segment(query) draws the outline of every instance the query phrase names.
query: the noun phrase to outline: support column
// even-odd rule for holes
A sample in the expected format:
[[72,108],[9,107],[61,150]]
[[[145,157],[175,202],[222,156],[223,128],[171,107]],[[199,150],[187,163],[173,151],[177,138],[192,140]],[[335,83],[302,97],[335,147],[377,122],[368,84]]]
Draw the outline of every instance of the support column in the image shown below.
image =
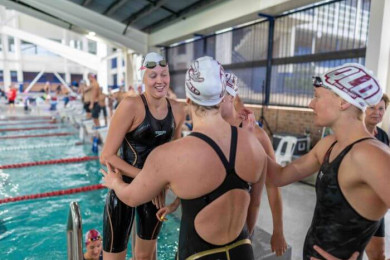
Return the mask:
[[108,48],[106,44],[101,42],[97,42],[97,55],[100,59],[101,60],[99,64],[97,73],[99,86],[102,86],[104,92],[108,92],[108,64],[107,59],[102,59],[108,55]]
[[[388,26],[390,23],[390,16],[388,15],[390,12],[390,1],[386,0],[376,0],[371,2],[371,12],[370,16],[367,48],[366,55],[366,65],[376,76],[385,93],[390,94],[390,81],[389,77],[390,67],[390,35],[388,32]],[[390,112],[388,111],[384,117],[382,127],[388,133],[390,122]]]
[[133,54],[128,53],[126,48],[123,52],[125,59],[125,83],[127,88],[130,84],[131,85],[135,88],[136,88],[135,84],[136,84],[134,75],[133,64]]
[[8,91],[11,83],[10,71],[8,63],[9,62],[8,57],[9,48],[8,41],[8,36],[4,34],[2,34],[3,53],[3,71],[4,87],[5,91]]

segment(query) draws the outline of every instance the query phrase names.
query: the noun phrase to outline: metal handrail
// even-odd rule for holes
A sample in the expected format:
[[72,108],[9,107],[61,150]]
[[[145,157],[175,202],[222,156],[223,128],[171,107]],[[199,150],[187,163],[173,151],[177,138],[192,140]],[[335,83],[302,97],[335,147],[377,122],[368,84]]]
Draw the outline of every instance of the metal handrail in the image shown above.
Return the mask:
[[82,243],[82,224],[80,210],[79,205],[75,202],[71,202],[70,207],[67,224],[67,248],[68,260],[83,260]]

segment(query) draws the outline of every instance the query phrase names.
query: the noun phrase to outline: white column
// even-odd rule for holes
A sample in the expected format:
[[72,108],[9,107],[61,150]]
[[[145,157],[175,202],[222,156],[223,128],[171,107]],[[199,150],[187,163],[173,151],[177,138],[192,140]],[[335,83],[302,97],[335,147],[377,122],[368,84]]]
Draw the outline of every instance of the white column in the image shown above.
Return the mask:
[[98,41],[97,44],[97,55],[101,60],[98,67],[98,71],[97,73],[99,86],[102,86],[104,91],[107,92],[108,82],[108,64],[107,59],[101,59],[108,55],[108,48],[106,44],[102,42]]
[[131,86],[136,87],[135,84],[135,80],[133,66],[133,55],[127,52],[127,50],[124,50],[123,53],[125,57],[125,81],[126,89],[129,85],[133,85]]
[[[388,15],[390,12],[390,0],[376,0],[371,2],[371,11],[369,23],[368,39],[366,55],[366,65],[376,76],[385,93],[390,94],[389,74],[390,70],[390,35],[388,32],[388,27],[390,23],[390,16]],[[390,123],[390,112],[387,112],[384,117],[382,126],[386,132],[388,132]]]
[[11,83],[10,70],[9,71],[8,61],[9,63],[8,56],[9,49],[8,42],[8,36],[4,34],[2,34],[3,53],[3,75],[5,91],[8,91],[9,87]]

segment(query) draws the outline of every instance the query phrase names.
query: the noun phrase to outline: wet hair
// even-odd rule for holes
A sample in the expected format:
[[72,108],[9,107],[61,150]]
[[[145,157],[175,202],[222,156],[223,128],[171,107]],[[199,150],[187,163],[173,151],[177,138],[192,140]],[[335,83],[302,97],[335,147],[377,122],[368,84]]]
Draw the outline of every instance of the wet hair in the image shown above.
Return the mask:
[[390,102],[388,95],[385,93],[383,93],[383,95],[381,99],[381,102],[383,100],[385,104],[385,110],[387,108]]
[[202,106],[196,103],[191,100],[190,99],[190,104],[194,106],[195,108],[195,113],[199,116],[200,116],[204,115],[207,111],[211,111],[215,110],[217,113],[219,110],[220,104],[215,105],[211,106]]

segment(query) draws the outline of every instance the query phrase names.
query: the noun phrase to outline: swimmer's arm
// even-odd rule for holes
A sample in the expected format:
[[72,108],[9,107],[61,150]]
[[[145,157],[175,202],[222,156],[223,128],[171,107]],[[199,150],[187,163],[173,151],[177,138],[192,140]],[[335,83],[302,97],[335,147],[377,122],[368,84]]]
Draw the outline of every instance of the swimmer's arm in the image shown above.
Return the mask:
[[[283,254],[287,248],[284,236],[283,223],[283,209],[282,198],[280,188],[275,186],[267,177],[265,182],[267,194],[268,199],[272,215],[273,225],[273,233],[271,239],[271,248],[273,252],[275,251],[278,256]],[[266,153],[271,159],[275,161],[275,156],[271,141],[265,131],[258,126],[255,129],[256,136],[262,145]]]
[[260,207],[261,198],[262,190],[264,185],[265,177],[265,173],[264,173],[261,178],[259,182],[252,185],[252,187],[250,195],[250,203],[248,208],[247,217],[246,221],[249,233],[250,234],[252,235],[254,228],[256,224],[258,214]]
[[365,183],[366,182],[373,189],[387,207],[389,210],[390,206],[390,170],[390,149],[382,144],[383,149],[376,146],[370,145],[365,145],[363,149],[353,149],[351,152],[351,157],[353,161],[356,166],[356,169],[360,169],[358,172]]
[[256,223],[259,210],[261,201],[261,197],[266,177],[267,165],[267,160],[266,155],[262,146],[259,143],[258,147],[260,148],[261,152],[260,154],[259,152],[258,162],[262,164],[262,169],[260,169],[261,173],[260,179],[255,183],[252,185],[252,189],[250,195],[250,203],[248,209],[247,220],[246,222],[248,227],[248,231],[252,234]]
[[274,185],[280,187],[300,180],[311,175],[319,170],[320,166],[320,161],[316,153],[315,146],[311,151],[303,156],[283,167],[278,164],[268,156],[268,160],[267,160],[269,168],[267,172],[267,176]]
[[101,154],[100,159],[101,164],[106,165],[106,161],[114,167],[120,170],[122,174],[134,178],[141,170],[129,164],[118,156],[117,153],[124,139],[126,134],[130,128],[133,123],[134,119],[134,113],[128,113],[128,111],[134,111],[136,105],[135,100],[125,99],[118,107],[111,120],[106,140]]
[[178,139],[181,138],[182,130],[182,126],[184,122],[185,118],[185,113],[183,104],[173,100],[171,100],[172,108],[174,115],[176,128],[175,129],[174,139]]
[[160,150],[159,147],[150,153],[140,174],[129,184],[124,183],[122,180],[115,182],[113,189],[120,200],[126,204],[133,207],[143,204],[150,201],[158,195],[169,183],[166,177],[167,168],[164,164],[164,150]]

